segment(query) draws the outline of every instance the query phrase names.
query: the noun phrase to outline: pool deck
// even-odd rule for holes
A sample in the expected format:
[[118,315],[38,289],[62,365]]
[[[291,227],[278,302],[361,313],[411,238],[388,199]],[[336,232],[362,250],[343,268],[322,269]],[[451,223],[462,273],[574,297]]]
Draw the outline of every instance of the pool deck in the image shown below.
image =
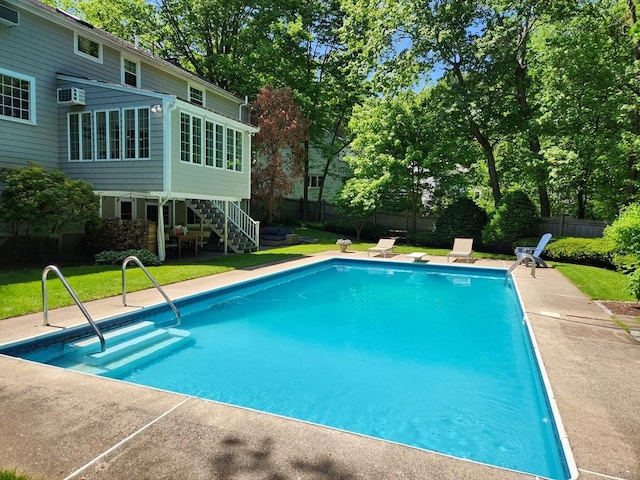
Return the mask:
[[[297,421],[191,397],[87,375],[0,355],[0,469],[14,469],[38,479],[216,479],[233,480],[256,479],[272,480],[395,479],[533,479],[538,477],[494,468],[417,449]],[[640,480],[640,344],[624,331],[598,306],[585,297],[555,269],[537,269],[535,280],[527,267],[520,266],[513,272],[539,347],[581,479],[594,480]],[[366,257],[366,253],[333,251],[278,264],[231,272],[162,287],[172,299],[333,256]],[[49,312],[50,327],[42,326],[42,313],[0,321],[0,344],[87,322],[75,305]],[[120,296],[84,304],[95,320],[163,302],[156,289],[127,294],[129,307],[122,307]],[[508,268],[511,262],[478,259],[473,265]],[[380,261],[414,261],[401,254]],[[429,257],[430,263],[447,263],[444,257]]]

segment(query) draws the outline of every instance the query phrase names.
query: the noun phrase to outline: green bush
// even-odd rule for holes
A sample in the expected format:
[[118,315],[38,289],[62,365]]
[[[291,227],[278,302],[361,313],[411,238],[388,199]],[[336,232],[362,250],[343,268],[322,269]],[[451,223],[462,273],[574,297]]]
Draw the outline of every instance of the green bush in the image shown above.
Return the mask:
[[545,249],[545,257],[556,261],[600,267],[611,269],[616,269],[613,260],[616,251],[615,245],[610,239],[604,238],[588,238],[566,237],[550,242]]
[[122,220],[118,218],[104,219],[91,225],[87,225],[87,244],[90,252],[95,253],[110,250],[119,251],[133,249],[144,249],[147,245],[147,235],[148,227],[150,222],[146,220]]
[[[109,250],[101,252],[95,255],[94,259],[96,264],[121,265],[126,258],[130,256],[136,256],[144,266],[158,266],[162,264],[156,254],[144,249],[129,249],[131,250],[119,251]],[[132,262],[128,265],[137,265]]]
[[629,275],[629,279],[628,283],[629,293],[636,298],[636,300],[640,302],[640,269],[638,269]]
[[498,206],[491,216],[482,233],[483,243],[486,245],[492,245],[500,247],[499,249],[503,249],[510,250],[513,243],[519,239],[534,236],[538,233],[539,219],[535,205],[524,192],[516,190],[505,194]]
[[623,208],[617,219],[609,226],[604,230],[604,237],[614,243],[617,255],[615,256],[614,262],[620,271],[627,272],[633,271],[640,267],[640,203],[636,203]]
[[428,238],[430,246],[447,248],[452,246],[455,238],[474,238],[474,246],[479,247],[482,242],[482,232],[487,222],[488,218],[486,212],[472,200],[468,198],[460,198],[441,210],[438,214],[438,218],[435,225],[435,231]]

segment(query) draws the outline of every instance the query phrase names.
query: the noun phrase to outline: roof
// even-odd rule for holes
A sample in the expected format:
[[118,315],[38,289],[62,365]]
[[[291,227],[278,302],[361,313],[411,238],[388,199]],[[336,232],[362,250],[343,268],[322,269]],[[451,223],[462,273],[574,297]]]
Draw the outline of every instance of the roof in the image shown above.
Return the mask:
[[70,28],[84,31],[88,36],[101,41],[115,49],[129,52],[135,56],[143,58],[149,63],[170,74],[198,82],[225,97],[240,104],[244,104],[246,101],[213,83],[198,76],[169,61],[155,55],[148,51],[137,47],[132,43],[94,26],[87,22],[63,10],[50,7],[38,0],[5,0],[6,2],[19,8],[21,7],[35,14]]

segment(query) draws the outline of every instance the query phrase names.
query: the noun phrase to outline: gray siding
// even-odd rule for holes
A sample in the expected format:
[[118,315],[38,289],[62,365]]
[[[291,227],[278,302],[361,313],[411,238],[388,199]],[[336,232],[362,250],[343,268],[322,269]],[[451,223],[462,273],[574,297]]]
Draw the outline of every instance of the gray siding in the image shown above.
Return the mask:
[[250,197],[250,135],[243,132],[243,172],[238,172],[182,162],[180,158],[180,143],[179,139],[180,125],[180,110],[176,109],[173,113],[171,129],[174,133],[171,151],[171,191],[179,193],[191,192],[196,199],[198,195],[226,197],[231,197],[238,200]]
[[36,125],[23,124],[0,118],[0,164],[8,166],[24,165],[30,160],[49,169],[56,168],[58,164],[57,145],[57,107],[55,97],[55,83],[56,53],[50,55],[43,46],[55,44],[58,31],[52,31],[49,25],[45,26],[39,18],[21,13],[20,25],[12,28],[0,24],[0,68],[36,78]]
[[[174,77],[168,75],[160,69],[147,63],[143,63],[141,68],[142,72],[142,88],[176,95],[180,100],[188,101],[189,81],[184,78]],[[238,120],[239,118],[239,101],[232,100],[224,96],[212,89],[206,89],[205,85],[194,81],[190,83],[195,87],[205,91],[205,107],[227,117]]]
[[[60,169],[73,178],[80,178],[92,184],[95,190],[150,191],[161,191],[163,187],[163,120],[161,115],[150,114],[150,158],[137,160],[115,160],[69,161],[67,124],[69,112],[77,112],[127,108],[150,107],[159,103],[159,99],[138,93],[133,88],[131,93],[116,91],[96,84],[95,86],[81,85],[86,93],[86,106],[59,107],[59,121],[61,126],[59,130],[60,160]],[[60,89],[73,85],[64,81],[59,83]]]
[[[218,90],[167,64],[157,64],[143,52],[134,50],[97,29],[91,29],[60,14],[28,2],[17,1],[18,8],[12,1],[10,6],[20,11],[20,25],[12,28],[0,24],[0,68],[35,78],[36,125],[29,125],[0,118],[0,166],[25,165],[29,160],[51,169],[57,168],[74,178],[79,178],[91,183],[96,190],[127,192],[163,191],[164,159],[164,145],[166,140],[171,146],[171,190],[194,197],[199,194],[235,198],[248,198],[250,194],[250,136],[245,132],[243,173],[181,164],[179,152],[180,144],[179,113],[166,111],[150,115],[150,158],[146,160],[129,160],[70,162],[68,151],[68,112],[78,112],[151,106],[164,103],[159,97],[164,94],[187,100],[189,84],[205,90],[206,108],[232,119],[238,119],[241,100]],[[74,53],[74,31],[102,45],[102,63]],[[122,57],[140,62],[140,89],[114,87],[122,85]],[[86,106],[65,106],[57,104],[56,89],[76,86],[86,91]],[[163,117],[172,114],[170,138],[165,140]],[[77,79],[60,79],[60,74]],[[32,8],[44,14],[31,13]]]

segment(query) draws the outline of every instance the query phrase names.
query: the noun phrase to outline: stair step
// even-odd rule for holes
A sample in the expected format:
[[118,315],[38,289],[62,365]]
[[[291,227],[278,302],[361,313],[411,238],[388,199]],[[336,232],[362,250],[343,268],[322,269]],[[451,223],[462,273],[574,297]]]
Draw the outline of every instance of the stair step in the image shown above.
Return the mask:
[[[142,321],[123,327],[103,332],[106,347],[114,343],[118,343],[151,331],[155,328],[154,322],[146,321]],[[101,347],[99,337],[97,335],[65,344],[64,349],[64,354],[80,356],[99,351]]]
[[147,345],[140,349],[134,351],[127,355],[99,365],[93,365],[68,358],[65,360],[57,363],[57,365],[73,370],[96,375],[100,375],[112,377],[116,377],[135,368],[140,367],[172,352],[192,341],[189,332],[183,330],[173,329],[166,330],[169,334],[161,340]]
[[112,346],[108,346],[104,352],[92,353],[84,356],[82,360],[85,364],[96,366],[102,365],[108,363],[142,349],[149,345],[158,343],[170,336],[166,329],[157,329],[140,336],[123,341]]

